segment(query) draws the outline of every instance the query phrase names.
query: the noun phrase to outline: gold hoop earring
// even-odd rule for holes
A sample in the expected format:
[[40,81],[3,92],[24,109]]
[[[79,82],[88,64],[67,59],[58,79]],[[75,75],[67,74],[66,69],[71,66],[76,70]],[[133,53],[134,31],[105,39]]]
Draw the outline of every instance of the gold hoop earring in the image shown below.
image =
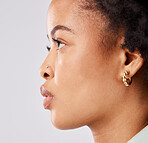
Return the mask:
[[123,77],[123,81],[124,85],[128,87],[130,84],[131,86],[132,80],[132,78],[127,76],[129,75],[129,72],[128,71],[125,71]]

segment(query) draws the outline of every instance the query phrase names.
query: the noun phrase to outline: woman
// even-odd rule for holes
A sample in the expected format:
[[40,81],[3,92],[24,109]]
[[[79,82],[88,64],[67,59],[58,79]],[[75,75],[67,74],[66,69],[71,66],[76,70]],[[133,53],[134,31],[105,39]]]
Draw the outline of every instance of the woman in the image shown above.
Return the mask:
[[45,84],[41,86],[41,94],[46,97],[43,104],[45,109],[49,109],[51,112],[51,120],[55,127],[61,129],[71,129],[80,127],[86,125],[91,129],[94,137],[95,143],[125,143],[129,140],[145,127],[145,131],[147,129],[148,119],[148,46],[148,11],[145,1],[137,0],[52,0],[52,1],[49,7],[47,18],[47,33],[51,46],[46,48],[50,51],[41,67],[40,72],[41,76],[46,80]]

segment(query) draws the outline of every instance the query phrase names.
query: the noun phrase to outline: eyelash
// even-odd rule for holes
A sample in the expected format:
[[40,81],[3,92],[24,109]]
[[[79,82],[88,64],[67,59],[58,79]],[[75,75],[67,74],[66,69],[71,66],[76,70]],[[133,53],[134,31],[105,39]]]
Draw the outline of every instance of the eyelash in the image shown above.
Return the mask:
[[[60,44],[63,44],[61,41],[57,40],[54,38],[52,38],[53,42],[57,43],[58,45],[57,44],[58,48]],[[51,47],[48,46],[46,47],[49,52],[50,52]],[[58,49],[60,48],[56,49],[56,50],[60,50]]]
[[51,48],[52,47],[47,46],[46,47],[48,51],[49,53]]

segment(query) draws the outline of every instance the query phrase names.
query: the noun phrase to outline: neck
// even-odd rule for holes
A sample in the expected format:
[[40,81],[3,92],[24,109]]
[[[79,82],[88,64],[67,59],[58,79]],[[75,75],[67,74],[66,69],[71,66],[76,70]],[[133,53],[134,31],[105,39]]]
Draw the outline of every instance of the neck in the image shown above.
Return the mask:
[[121,104],[120,106],[115,113],[110,114],[110,117],[106,119],[103,119],[103,121],[97,121],[89,125],[94,137],[95,143],[125,143],[128,141],[142,129],[148,124],[148,102],[147,100],[142,102],[135,98],[139,96],[136,96],[135,94],[131,94],[135,96],[129,96],[128,100]]

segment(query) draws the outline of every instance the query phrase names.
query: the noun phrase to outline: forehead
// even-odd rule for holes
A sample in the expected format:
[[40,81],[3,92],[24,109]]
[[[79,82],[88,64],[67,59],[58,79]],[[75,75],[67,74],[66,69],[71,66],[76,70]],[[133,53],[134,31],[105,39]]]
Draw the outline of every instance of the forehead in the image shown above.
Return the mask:
[[[105,27],[106,23],[106,19],[101,13],[97,12],[93,12],[89,10],[84,10],[80,7],[83,5],[83,1],[81,0],[52,0],[52,1],[49,7],[47,17],[47,29],[49,33],[56,25],[63,25],[75,30],[75,33],[79,34],[83,32],[86,32],[86,29],[90,32],[98,30],[102,30]],[[85,5],[85,2],[84,3]]]
[[53,7],[54,6],[58,8],[63,7],[69,7],[78,0],[52,0],[50,4],[50,7]]
[[64,24],[70,20],[68,20],[74,13],[74,8],[75,10],[74,6],[75,0],[52,0],[52,1],[48,9],[47,19],[48,25],[53,25]]

